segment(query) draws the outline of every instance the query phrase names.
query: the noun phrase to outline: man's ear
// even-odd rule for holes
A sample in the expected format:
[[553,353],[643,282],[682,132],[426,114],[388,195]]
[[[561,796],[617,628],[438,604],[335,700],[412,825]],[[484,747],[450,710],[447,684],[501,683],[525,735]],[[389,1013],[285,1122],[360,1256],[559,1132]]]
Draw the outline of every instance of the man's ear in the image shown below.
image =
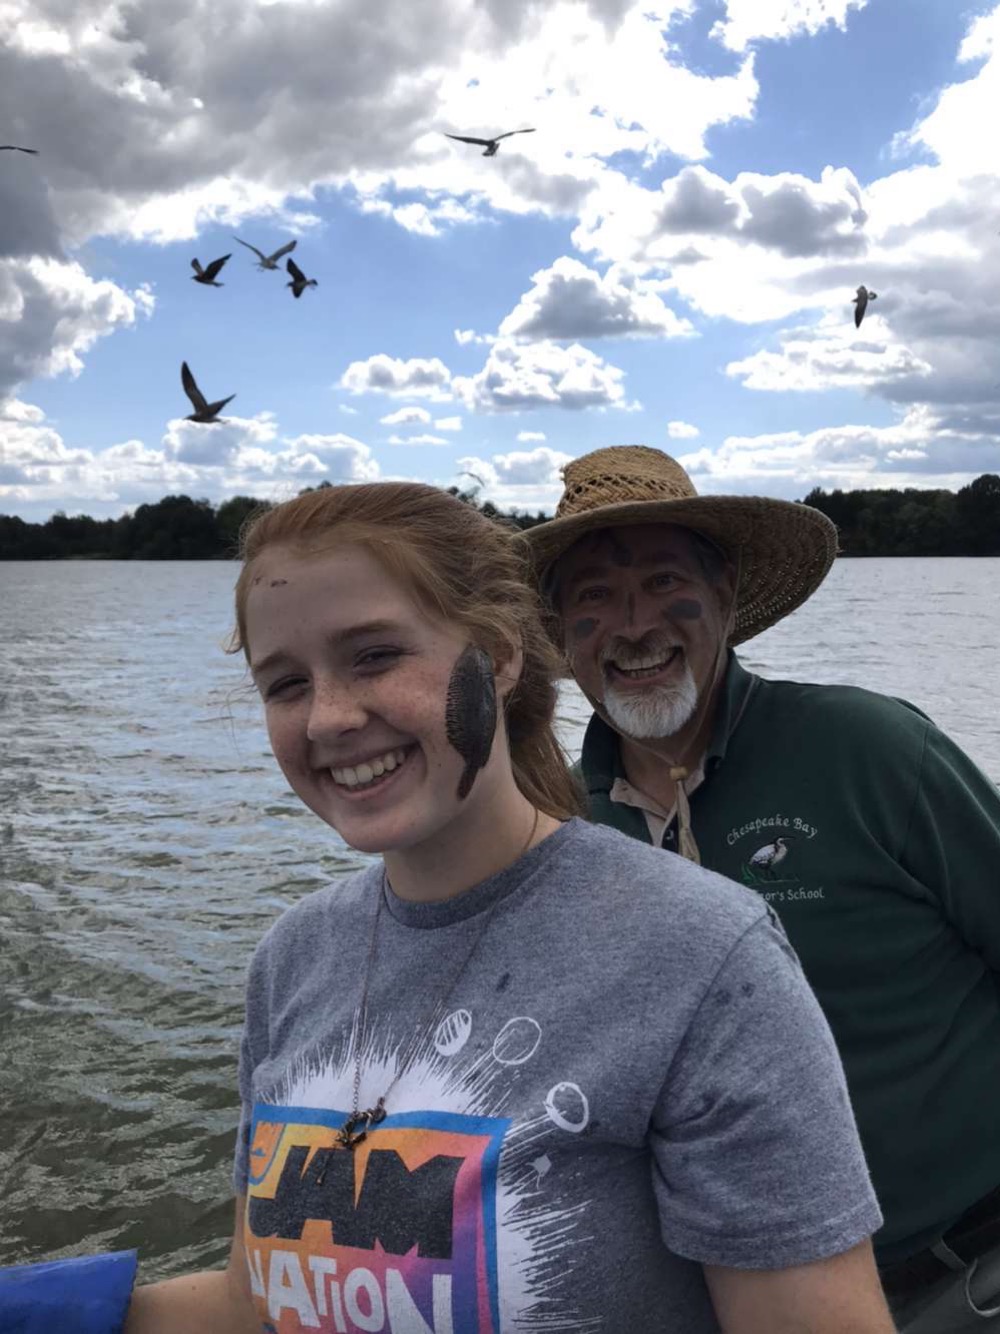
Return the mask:
[[720,605],[723,611],[728,611],[733,605],[735,599],[737,576],[737,567],[734,562],[727,560],[717,580],[717,589]]

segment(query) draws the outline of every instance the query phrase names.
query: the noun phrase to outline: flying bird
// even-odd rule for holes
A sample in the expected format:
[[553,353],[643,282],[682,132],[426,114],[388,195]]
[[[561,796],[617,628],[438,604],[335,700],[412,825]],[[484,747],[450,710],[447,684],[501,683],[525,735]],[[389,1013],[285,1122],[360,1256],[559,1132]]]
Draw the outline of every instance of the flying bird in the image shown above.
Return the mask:
[[32,148],[23,147],[15,145],[0,145],[0,151],[18,151],[29,154],[37,155],[39,151]]
[[877,293],[873,291],[869,291],[863,284],[857,288],[857,294],[854,300],[855,308],[855,316],[854,318],[856,327],[860,327],[862,321],[869,302],[877,299]]
[[211,285],[217,287],[223,286],[223,284],[215,281],[216,276],[230,257],[228,254],[213,261],[204,268],[202,266],[197,258],[191,260],[191,266],[195,271],[192,280],[205,285]]
[[306,287],[318,285],[317,280],[307,278],[290,257],[286,263],[287,272],[291,275],[292,281],[284,285],[291,287],[295,298],[299,298]]
[[280,267],[276,261],[293,251],[297,243],[295,238],[268,256],[254,246],[234,236],[238,243],[252,250],[258,257],[257,267],[262,270],[276,270]]
[[461,142],[485,146],[483,156],[495,156],[498,152],[500,140],[515,134],[535,132],[533,128],[507,132],[492,138],[480,138],[447,133],[445,136]]
[[188,415],[185,419],[207,424],[215,422],[218,414],[226,404],[234,398],[235,394],[213,403],[209,404],[198,387],[187,363],[183,361],[181,369],[182,386],[195,409],[194,413]]

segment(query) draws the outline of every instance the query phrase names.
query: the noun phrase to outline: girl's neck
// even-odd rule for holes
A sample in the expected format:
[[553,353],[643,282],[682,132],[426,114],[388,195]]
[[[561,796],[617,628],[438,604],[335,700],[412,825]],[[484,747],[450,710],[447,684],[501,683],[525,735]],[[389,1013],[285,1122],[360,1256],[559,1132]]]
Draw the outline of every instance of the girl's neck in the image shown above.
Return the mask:
[[513,864],[527,851],[549,836],[561,824],[555,818],[536,810],[519,791],[511,778],[509,786],[487,798],[473,788],[469,808],[431,840],[419,846],[383,854],[386,874],[393,891],[399,898],[414,902],[441,902],[457,896]]

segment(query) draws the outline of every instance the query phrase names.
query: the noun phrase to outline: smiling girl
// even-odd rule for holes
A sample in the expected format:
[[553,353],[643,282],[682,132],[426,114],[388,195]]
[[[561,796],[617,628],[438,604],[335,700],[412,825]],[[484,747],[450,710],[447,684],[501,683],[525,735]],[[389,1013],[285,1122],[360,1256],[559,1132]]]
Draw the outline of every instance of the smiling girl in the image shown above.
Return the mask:
[[558,669],[513,535],[455,498],[420,484],[382,483],[315,490],[264,514],[245,535],[233,647],[246,654],[278,764],[297,796],[352,847],[381,857],[367,869],[299,901],[266,934],[251,963],[239,1078],[242,1112],[235,1163],[236,1229],[228,1269],[138,1289],[126,1332],[390,1331],[394,1334],[497,1334],[518,1331],[727,1331],[731,1334],[889,1334],[867,1237],[880,1224],[829,1032],[783,935],[759,897],[691,864],[664,853],[583,820],[552,727]]

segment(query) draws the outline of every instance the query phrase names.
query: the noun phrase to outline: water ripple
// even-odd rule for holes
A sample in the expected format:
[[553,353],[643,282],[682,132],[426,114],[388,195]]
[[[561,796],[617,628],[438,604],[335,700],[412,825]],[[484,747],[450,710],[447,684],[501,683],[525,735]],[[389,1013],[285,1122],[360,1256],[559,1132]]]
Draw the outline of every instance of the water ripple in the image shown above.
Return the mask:
[[[6,563],[0,617],[0,720],[3,763],[0,767],[0,1033],[0,1105],[6,1110],[0,1177],[5,1192],[0,1264],[138,1246],[145,1280],[216,1263],[225,1255],[231,1223],[229,1171],[237,1115],[235,1077],[245,969],[253,946],[273,919],[300,896],[372,860],[351,850],[295,800],[274,761],[242,661],[220,651],[229,628],[235,567],[222,563]],[[1000,561],[839,561],[821,591],[793,616],[744,647],[744,662],[767,676],[858,683],[909,699],[934,717],[995,778],[1000,778],[1000,723],[996,709]],[[557,728],[570,754],[577,754],[589,709],[574,686],[561,686]]]

